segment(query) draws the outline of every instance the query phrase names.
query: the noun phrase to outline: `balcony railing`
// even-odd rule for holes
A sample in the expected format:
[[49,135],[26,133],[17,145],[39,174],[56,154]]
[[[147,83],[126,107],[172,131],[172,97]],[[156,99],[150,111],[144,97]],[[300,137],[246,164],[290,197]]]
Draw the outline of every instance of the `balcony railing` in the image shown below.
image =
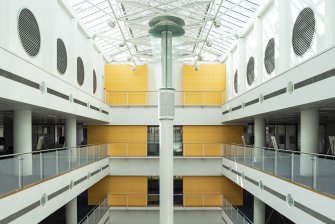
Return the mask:
[[316,191],[326,193],[335,197],[335,156],[294,151],[284,150],[269,148],[265,148],[246,146],[224,144],[224,157],[239,163],[252,167],[270,174],[304,186],[306,186]]
[[[158,91],[109,91],[105,90],[105,102],[111,106],[158,106]],[[226,91],[175,91],[175,105],[178,106],[220,106],[225,103],[226,99]]]
[[22,189],[30,185],[38,183],[50,178],[70,171],[108,157],[108,145],[104,144],[99,145],[90,145],[43,150],[41,151],[34,151],[30,153],[25,153],[0,156],[0,196]]
[[[138,157],[155,156],[159,156],[159,143],[141,142],[134,142],[130,143],[124,142],[111,142],[113,143],[108,143],[109,147],[109,155],[112,157]],[[175,142],[173,145],[174,156],[195,157],[223,157],[223,143],[187,143]]]
[[222,206],[222,211],[226,213],[226,214],[231,220],[234,224],[252,224],[254,223],[250,221],[236,206],[231,204],[225,197],[224,199],[224,206]]
[[[195,207],[220,207],[224,206],[227,200],[225,200],[222,194],[174,194],[174,206]],[[114,207],[136,207],[159,206],[159,194],[109,194],[109,206]]]
[[101,219],[109,210],[108,199],[108,194],[100,203],[95,206],[94,207],[79,223],[80,224],[94,224],[98,223]]

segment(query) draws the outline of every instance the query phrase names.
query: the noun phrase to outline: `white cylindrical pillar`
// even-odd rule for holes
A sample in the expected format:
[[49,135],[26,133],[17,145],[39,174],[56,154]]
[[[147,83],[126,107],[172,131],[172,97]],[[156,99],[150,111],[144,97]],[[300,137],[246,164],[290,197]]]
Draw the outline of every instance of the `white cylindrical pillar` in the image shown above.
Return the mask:
[[77,158],[77,152],[74,147],[77,145],[77,131],[76,118],[67,118],[65,124],[65,146],[70,148],[69,156],[71,157],[71,162],[75,162]]
[[290,29],[291,31],[291,26],[288,24],[292,24],[291,19],[291,12],[290,8],[292,4],[290,0],[275,0],[275,4],[278,9],[278,35],[277,33],[278,47],[279,51],[275,51],[278,56],[275,57],[278,59],[276,69],[276,74],[279,74],[289,69],[290,68],[291,50],[291,36],[289,33]]
[[161,58],[162,66],[162,80],[161,87],[159,94],[159,103],[158,107],[159,111],[159,118],[160,134],[159,138],[160,142],[160,158],[159,162],[160,180],[160,224],[173,224],[173,153],[173,127],[175,100],[175,91],[173,87],[172,70],[172,33],[169,31],[164,31],[161,38],[162,50]]
[[77,145],[76,142],[77,140],[76,131],[77,133],[76,118],[67,118],[65,124],[65,143],[66,147],[73,147]]
[[77,126],[77,138],[76,145],[82,145],[82,143],[84,140],[84,128],[82,124],[78,125]]
[[70,201],[65,205],[66,209],[66,224],[77,224],[77,197],[76,197]]
[[254,123],[254,143],[255,147],[254,156],[254,161],[256,162],[260,162],[261,160],[261,151],[260,147],[264,147],[265,145],[265,120],[261,118],[255,118]]
[[[32,112],[29,110],[17,110],[19,111],[14,111],[13,116],[13,141],[14,153],[32,153]],[[21,172],[23,176],[32,175],[32,154],[22,154],[21,157],[21,165],[18,164],[15,169],[17,174]]]
[[254,218],[253,223],[261,224],[265,224],[265,203],[261,201],[261,200],[254,196]]
[[[318,153],[319,143],[319,113],[318,109],[309,109],[301,111],[301,130],[300,128],[301,135],[301,147],[300,151],[306,153]],[[313,172],[313,162],[312,157],[314,156],[307,154],[301,154],[300,161],[300,174],[304,176],[311,176]]]
[[160,119],[159,126],[160,124],[160,165],[159,167],[160,173],[160,224],[173,224],[173,164],[173,119]]

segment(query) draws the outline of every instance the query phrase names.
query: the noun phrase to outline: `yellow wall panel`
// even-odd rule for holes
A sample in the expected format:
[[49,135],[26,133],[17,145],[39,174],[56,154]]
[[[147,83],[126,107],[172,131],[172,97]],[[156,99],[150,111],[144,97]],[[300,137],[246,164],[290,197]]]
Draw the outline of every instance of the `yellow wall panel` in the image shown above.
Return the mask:
[[213,105],[222,104],[225,102],[226,80],[226,64],[202,64],[197,71],[191,66],[187,65],[183,65],[182,72],[182,90],[184,91],[183,100],[184,105]]
[[92,125],[87,127],[88,144],[96,144],[109,143],[109,156],[147,156],[147,126],[114,126],[102,125],[98,126]]
[[148,70],[147,65],[138,66],[134,71],[132,66],[127,64],[105,64],[105,88],[108,92],[107,97],[108,103],[111,105],[143,105],[147,104],[147,97],[146,93],[147,89],[147,84]]
[[108,176],[91,187],[88,191],[88,205],[94,205],[98,203],[103,200],[105,196],[109,193],[109,206],[140,206],[142,207],[147,206],[147,196],[148,182],[146,176]]
[[223,147],[222,143],[233,144],[242,144],[243,126],[183,126],[183,150],[184,156],[223,156]]
[[238,205],[243,205],[243,189],[225,177],[217,176],[198,176],[192,177],[188,176],[184,176],[183,179],[184,206],[188,207],[197,206],[208,206],[206,207],[215,206],[223,206],[222,194],[226,198],[233,204]]

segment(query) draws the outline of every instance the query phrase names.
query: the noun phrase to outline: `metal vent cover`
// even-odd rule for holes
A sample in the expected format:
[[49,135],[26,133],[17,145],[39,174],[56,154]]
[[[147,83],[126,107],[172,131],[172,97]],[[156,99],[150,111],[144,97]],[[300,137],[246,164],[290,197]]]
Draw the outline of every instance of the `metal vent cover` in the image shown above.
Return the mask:
[[93,94],[95,94],[97,89],[97,79],[95,70],[93,70]]
[[18,32],[21,44],[28,55],[32,57],[36,56],[39,52],[41,45],[41,38],[40,33],[39,26],[36,19],[34,15],[29,9],[25,8],[19,12],[18,19]]
[[310,48],[312,44],[314,38],[316,27],[316,21],[314,12],[311,8],[307,7],[306,6],[299,14],[296,20],[293,28],[292,41],[293,50],[297,56],[301,56],[305,54]]
[[238,93],[238,70],[236,70],[234,77],[234,89],[235,93]]
[[249,85],[253,85],[252,84],[254,81],[254,77],[255,73],[254,70],[255,64],[254,57],[250,57],[247,64],[247,81]]
[[84,77],[85,75],[84,68],[83,59],[82,61],[81,57],[77,57],[77,81],[80,86],[82,86],[84,82]]
[[67,53],[65,45],[62,39],[58,38],[57,41],[57,69],[60,74],[65,74],[67,67]]
[[265,50],[264,63],[265,68],[267,73],[270,74],[275,70],[275,39],[273,38],[271,38],[268,42]]

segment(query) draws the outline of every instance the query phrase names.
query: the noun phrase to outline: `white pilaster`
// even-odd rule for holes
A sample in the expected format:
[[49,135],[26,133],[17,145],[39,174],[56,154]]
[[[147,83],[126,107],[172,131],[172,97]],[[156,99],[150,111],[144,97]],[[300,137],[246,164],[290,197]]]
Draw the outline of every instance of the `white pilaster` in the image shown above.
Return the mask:
[[326,48],[328,48],[334,45],[335,45],[335,31],[334,27],[335,15],[335,1],[333,0],[325,0],[325,32]]
[[276,50],[276,54],[278,53],[278,60],[276,64],[276,70],[277,70],[276,74],[279,74],[289,69],[290,68],[291,52],[291,36],[289,33],[290,27],[291,21],[290,23],[291,15],[290,6],[293,3],[289,0],[276,0],[276,5],[278,8],[278,33],[276,41],[278,41],[278,52]]
[[[238,86],[238,94],[242,94],[246,89],[246,62],[246,55],[245,42],[245,38],[243,37],[239,37],[238,42],[238,56],[239,54],[238,61],[238,81],[239,79]],[[235,76],[235,73],[234,74]]]
[[262,19],[259,17],[255,18],[254,27],[256,38],[256,50],[255,65],[256,67],[255,72],[256,76],[255,77],[255,86],[256,86],[262,83],[263,77],[263,50],[264,52],[263,44],[262,31],[263,33],[262,24]]
[[[13,139],[14,153],[32,153],[32,112],[29,110],[18,110],[13,112]],[[15,166],[16,173],[22,172],[22,176],[32,175],[32,154],[22,154],[21,157],[22,166],[19,171],[19,165]]]

